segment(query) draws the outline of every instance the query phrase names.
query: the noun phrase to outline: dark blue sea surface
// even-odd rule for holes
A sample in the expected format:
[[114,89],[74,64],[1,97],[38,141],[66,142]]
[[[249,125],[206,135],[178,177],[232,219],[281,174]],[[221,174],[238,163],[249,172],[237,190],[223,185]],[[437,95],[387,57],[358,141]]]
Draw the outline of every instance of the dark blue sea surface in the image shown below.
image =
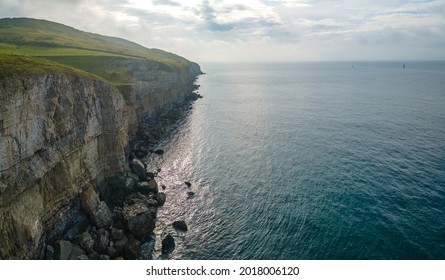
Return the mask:
[[[159,210],[157,226],[158,240],[168,232],[174,232],[177,246],[170,258],[183,259],[445,259],[445,62],[410,62],[403,68],[403,62],[357,63],[202,64],[205,74],[199,77],[200,93],[205,97],[195,102],[190,113],[177,129],[177,133],[159,146],[166,150],[164,155],[152,157],[150,168],[161,168],[158,179],[160,185],[166,185],[167,203]],[[170,224],[176,220],[185,220],[190,228],[186,233],[173,231]],[[184,180],[193,183],[190,188],[185,185]]]

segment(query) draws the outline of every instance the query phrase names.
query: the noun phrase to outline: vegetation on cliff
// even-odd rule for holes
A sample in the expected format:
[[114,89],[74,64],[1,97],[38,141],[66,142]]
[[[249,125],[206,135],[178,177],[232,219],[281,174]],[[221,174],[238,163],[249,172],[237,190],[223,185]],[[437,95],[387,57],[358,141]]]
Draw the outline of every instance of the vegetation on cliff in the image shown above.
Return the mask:
[[62,73],[72,73],[74,72],[82,75],[89,76],[96,78],[100,78],[88,72],[65,65],[53,62],[49,60],[38,58],[20,55],[13,55],[2,53],[0,53],[0,75],[4,77],[13,75],[14,74],[40,74],[47,73],[45,74]]
[[[137,44],[123,39],[105,36],[81,31],[65,25],[44,20],[25,18],[2,18],[0,22],[0,54],[16,55],[38,57],[79,69],[92,73],[117,85],[130,84],[135,81],[129,69],[115,65],[116,61],[124,58],[138,61],[155,63],[157,65],[150,70],[154,72],[172,72],[189,67],[191,62],[177,55],[157,49],[149,49]],[[61,69],[58,65],[38,61],[39,65],[46,64],[46,68]],[[30,62],[29,58],[23,59]]]

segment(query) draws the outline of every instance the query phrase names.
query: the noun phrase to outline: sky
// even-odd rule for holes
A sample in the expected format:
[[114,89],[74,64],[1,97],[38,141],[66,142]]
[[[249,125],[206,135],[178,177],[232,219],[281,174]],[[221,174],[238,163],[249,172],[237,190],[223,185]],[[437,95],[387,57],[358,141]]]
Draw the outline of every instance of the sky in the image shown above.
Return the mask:
[[303,61],[424,60],[445,60],[445,0],[422,0],[412,1],[390,0],[346,0],[342,1],[322,0],[254,0],[250,1],[230,0],[191,0],[187,1],[171,0],[0,0],[0,17],[28,17],[51,20],[71,26],[80,30],[128,39],[149,48],[158,48],[175,53],[197,62],[248,62]]

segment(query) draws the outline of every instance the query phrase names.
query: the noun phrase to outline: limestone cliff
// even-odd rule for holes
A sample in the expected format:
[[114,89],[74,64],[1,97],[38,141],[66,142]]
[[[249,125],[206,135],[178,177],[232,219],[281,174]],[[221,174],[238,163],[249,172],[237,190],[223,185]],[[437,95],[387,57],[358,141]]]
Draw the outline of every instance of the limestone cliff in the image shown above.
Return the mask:
[[153,67],[159,67],[156,62],[138,62],[123,58],[115,67],[126,68],[131,71],[135,80],[135,84],[119,89],[106,81],[74,71],[39,73],[18,72],[0,76],[0,259],[23,259],[36,257],[47,234],[57,226],[70,209],[79,204],[79,194],[89,186],[96,186],[107,178],[127,169],[128,143],[140,120],[166,110],[181,102],[191,93],[194,79],[200,72],[198,65],[191,63],[186,67],[170,71],[153,71]]

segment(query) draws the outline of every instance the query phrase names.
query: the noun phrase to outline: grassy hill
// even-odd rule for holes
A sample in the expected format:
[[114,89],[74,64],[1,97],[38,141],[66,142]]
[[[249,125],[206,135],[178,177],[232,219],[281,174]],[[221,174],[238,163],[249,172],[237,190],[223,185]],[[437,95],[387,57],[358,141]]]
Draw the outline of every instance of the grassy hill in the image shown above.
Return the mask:
[[0,55],[22,55],[42,58],[66,65],[92,73],[116,84],[127,84],[132,82],[131,75],[124,70],[111,67],[111,62],[118,58],[128,58],[158,62],[161,66],[158,71],[174,71],[179,68],[187,66],[189,62],[180,56],[157,49],[149,49],[137,44],[123,39],[85,32],[73,28],[65,25],[44,20],[25,18],[2,18],[0,22]]

